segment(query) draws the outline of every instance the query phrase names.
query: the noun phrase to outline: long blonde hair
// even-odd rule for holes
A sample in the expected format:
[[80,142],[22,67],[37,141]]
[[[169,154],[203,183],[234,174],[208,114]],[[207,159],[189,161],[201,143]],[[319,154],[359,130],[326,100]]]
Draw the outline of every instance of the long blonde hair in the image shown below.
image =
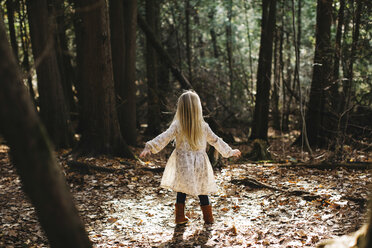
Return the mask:
[[194,92],[189,90],[185,92],[179,97],[175,117],[179,121],[181,128],[181,132],[188,142],[190,146],[193,150],[197,150],[201,148],[202,144],[201,145],[202,135],[202,125],[204,122],[202,111],[202,108],[199,96]]

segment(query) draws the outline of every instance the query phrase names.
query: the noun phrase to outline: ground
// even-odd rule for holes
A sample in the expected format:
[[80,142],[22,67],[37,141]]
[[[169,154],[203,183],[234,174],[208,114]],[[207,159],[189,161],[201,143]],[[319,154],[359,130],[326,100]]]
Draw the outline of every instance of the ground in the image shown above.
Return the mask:
[[[186,209],[190,222],[184,226],[175,226],[174,215],[175,192],[159,188],[163,168],[172,148],[168,147],[165,151],[142,162],[138,162],[116,158],[103,157],[81,158],[82,162],[98,166],[117,169],[117,172],[104,172],[93,169],[83,170],[67,164],[71,157],[66,155],[69,151],[60,151],[58,155],[61,166],[64,172],[89,236],[95,247],[314,247],[318,241],[356,231],[366,219],[366,201],[368,197],[368,188],[371,181],[369,170],[339,167],[335,169],[319,169],[302,166],[289,166],[294,158],[288,154],[281,158],[281,164],[270,161],[256,163],[239,161],[235,159],[224,159],[222,168],[214,171],[219,191],[210,197],[216,222],[211,225],[204,225],[197,197],[187,197]],[[0,152],[0,247],[48,247],[47,240],[39,225],[33,208],[22,191],[20,181],[8,157],[8,147],[1,145]],[[281,190],[258,187],[245,183],[249,179]],[[295,190],[309,194],[296,195]],[[273,154],[281,153],[278,148]]]

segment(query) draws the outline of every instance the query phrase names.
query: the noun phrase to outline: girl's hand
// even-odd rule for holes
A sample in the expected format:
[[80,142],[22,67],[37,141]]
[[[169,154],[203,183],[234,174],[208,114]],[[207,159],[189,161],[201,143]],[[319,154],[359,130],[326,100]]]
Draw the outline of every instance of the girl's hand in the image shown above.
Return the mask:
[[142,158],[146,157],[146,156],[151,154],[150,148],[149,150],[146,146],[142,152],[141,151],[140,158]]
[[241,153],[239,149],[234,149],[232,155],[232,156],[236,157],[240,157],[241,155]]

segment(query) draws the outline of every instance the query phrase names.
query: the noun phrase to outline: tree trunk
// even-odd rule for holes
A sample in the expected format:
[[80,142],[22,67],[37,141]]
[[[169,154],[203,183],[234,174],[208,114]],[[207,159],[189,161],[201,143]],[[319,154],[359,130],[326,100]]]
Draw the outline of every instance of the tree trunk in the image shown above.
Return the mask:
[[332,98],[331,100],[332,106],[332,110],[336,112],[336,113],[340,112],[339,99],[338,89],[340,84],[339,75],[340,60],[341,54],[341,46],[342,28],[344,24],[344,18],[345,0],[340,0],[340,5],[338,13],[338,21],[336,34],[335,43],[335,48],[333,66],[333,75],[331,89],[331,94]]
[[13,0],[6,0],[6,5],[8,21],[10,38],[11,45],[17,61],[19,60],[18,49],[18,41],[17,43],[15,28],[14,23],[15,1]]
[[330,53],[330,31],[332,16],[332,4],[333,0],[318,0],[317,5],[316,37],[316,42],[314,60],[313,76],[311,85],[309,102],[306,117],[306,123],[308,139],[310,146],[318,147],[325,144],[325,134],[323,129],[322,131],[324,98],[324,87],[329,85],[330,77],[331,54]]
[[59,67],[61,74],[61,81],[66,103],[70,111],[76,111],[77,109],[72,88],[75,80],[75,73],[72,66],[71,61],[71,56],[69,55],[68,42],[66,35],[66,29],[64,9],[64,0],[50,0],[53,4],[53,13],[56,17],[56,27],[57,31],[55,36],[56,42],[56,48],[57,56]]
[[185,0],[185,27],[186,47],[186,53],[188,68],[188,78],[191,84],[193,84],[193,82],[192,77],[193,79],[192,70],[192,52],[191,43],[190,16],[191,7],[190,4],[190,0]]
[[209,18],[211,23],[210,30],[211,39],[213,50],[214,57],[217,59],[219,56],[219,52],[217,42],[217,37],[216,32],[214,28],[215,24],[214,15],[215,17],[215,12],[216,12],[215,8],[211,8],[211,9],[208,15]]
[[230,88],[230,103],[232,104],[234,101],[235,88],[233,74],[233,55],[232,48],[233,44],[232,29],[232,14],[233,16],[232,9],[232,0],[229,0],[227,4],[228,4],[227,9],[227,20],[228,18],[226,25],[226,46],[227,58],[229,74]]
[[49,15],[47,1],[45,0],[29,0],[27,4],[28,15],[32,46],[37,76],[39,98],[40,116],[56,148],[69,147],[72,142],[72,133],[68,109],[66,105],[61,83],[61,78],[54,46],[53,33],[54,21],[53,17]]
[[[158,82],[158,60],[156,52],[147,36],[146,43],[146,67],[147,71],[148,93],[148,105],[147,122],[148,126],[145,134],[154,135],[160,133],[160,104]],[[146,0],[146,20],[150,28],[154,33],[157,40],[159,35],[155,33],[156,24],[155,7],[155,0]]]
[[77,13],[80,15],[81,41],[81,58],[78,58],[81,82],[81,92],[83,99],[81,117],[82,134],[80,142],[74,152],[78,155],[85,154],[110,154],[133,158],[134,156],[123,139],[121,133],[115,105],[115,93],[111,54],[111,49],[107,7],[106,0],[76,0]]
[[21,0],[19,11],[19,19],[18,19],[20,27],[20,32],[23,55],[22,67],[25,72],[25,74],[27,77],[27,83],[30,94],[31,97],[36,107],[37,105],[35,97],[35,93],[32,82],[32,78],[29,72],[30,72],[29,50],[30,45],[28,32],[27,29],[25,9],[25,2],[24,4]]
[[272,110],[273,128],[276,130],[281,130],[280,120],[279,105],[279,96],[280,80],[281,76],[279,55],[280,43],[280,30],[276,28],[275,32],[274,51],[274,70],[273,68],[274,75],[274,79],[272,95]]
[[257,91],[255,105],[255,109],[253,119],[253,125],[251,139],[261,139],[267,141],[268,122],[269,102],[269,98],[271,74],[272,55],[273,35],[275,25],[276,9],[276,0],[263,0],[262,5],[262,12],[261,35],[259,58],[257,77]]
[[54,156],[54,152],[43,126],[40,121],[27,91],[20,76],[21,74],[6,37],[4,23],[0,17],[0,120],[0,131],[9,144],[11,158],[21,178],[23,189],[35,207],[39,221],[45,232],[51,247],[73,247],[80,248],[92,246],[85,231],[84,226],[79,216],[71,195],[68,190],[66,182]]
[[136,97],[135,72],[136,50],[136,37],[137,15],[137,0],[130,0],[122,1],[110,0],[109,8],[110,12],[111,40],[111,46],[116,96],[117,109],[121,131],[126,142],[131,145],[136,145],[137,134],[136,127]]

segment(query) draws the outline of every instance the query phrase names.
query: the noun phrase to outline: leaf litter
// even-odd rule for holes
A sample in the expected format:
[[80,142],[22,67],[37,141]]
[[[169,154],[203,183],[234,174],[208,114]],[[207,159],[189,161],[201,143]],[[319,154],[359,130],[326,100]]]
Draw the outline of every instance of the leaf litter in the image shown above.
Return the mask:
[[[85,223],[88,234],[95,247],[314,247],[320,240],[337,237],[357,230],[366,221],[366,202],[354,199],[368,199],[368,188],[371,182],[368,170],[358,170],[343,168],[332,170],[323,170],[301,167],[282,167],[274,163],[268,164],[237,163],[233,160],[224,160],[226,166],[214,172],[220,190],[210,198],[216,223],[204,226],[198,199],[189,195],[186,204],[186,214],[191,221],[185,226],[174,225],[174,213],[175,193],[159,187],[162,174],[157,168],[164,167],[169,151],[155,157],[149,161],[141,163],[120,158],[101,157],[81,158],[80,162],[118,169],[116,173],[109,173],[90,170],[80,171],[66,164],[70,158],[65,154],[69,151],[60,151],[59,160],[81,216]],[[0,148],[0,208],[0,247],[42,247],[49,246],[46,237],[38,223],[34,209],[21,189],[21,184],[14,168],[9,161],[8,148],[2,144]],[[311,199],[271,189],[253,187],[233,182],[250,178],[271,186],[288,190],[299,190],[309,192],[322,198]],[[145,168],[156,169],[150,171]]]

